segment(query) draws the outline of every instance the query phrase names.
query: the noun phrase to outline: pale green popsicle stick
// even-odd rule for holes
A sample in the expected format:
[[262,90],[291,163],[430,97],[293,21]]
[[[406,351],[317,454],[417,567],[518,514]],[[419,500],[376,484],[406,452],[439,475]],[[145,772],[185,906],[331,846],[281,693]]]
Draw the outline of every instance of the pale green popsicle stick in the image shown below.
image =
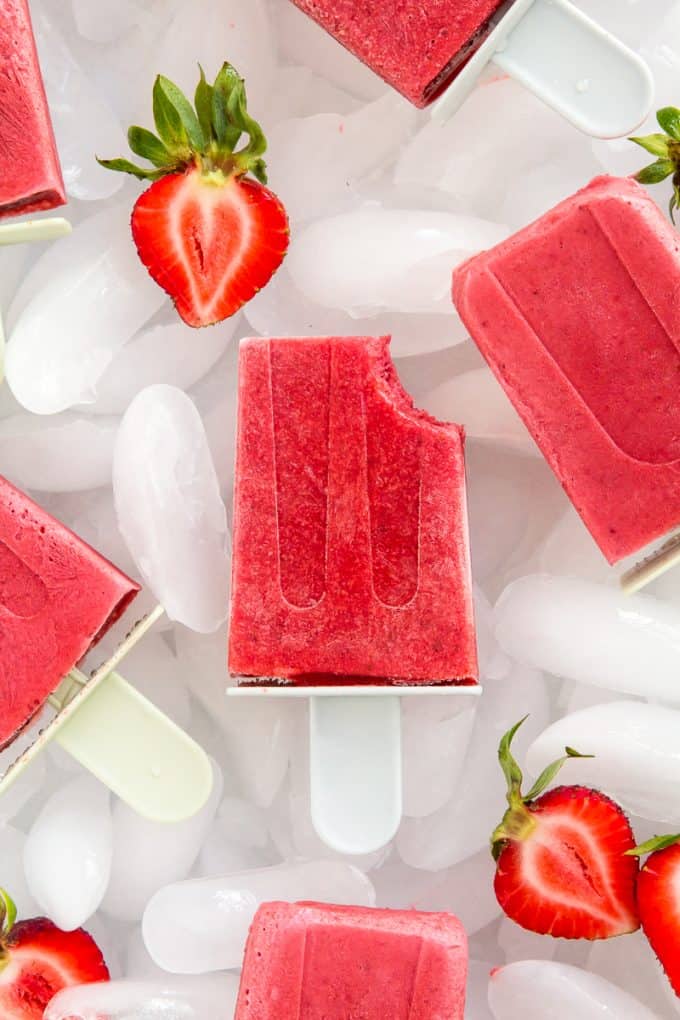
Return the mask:
[[44,219],[18,221],[0,225],[0,245],[8,245],[51,240],[70,234],[72,230],[70,222],[62,217],[52,217]]

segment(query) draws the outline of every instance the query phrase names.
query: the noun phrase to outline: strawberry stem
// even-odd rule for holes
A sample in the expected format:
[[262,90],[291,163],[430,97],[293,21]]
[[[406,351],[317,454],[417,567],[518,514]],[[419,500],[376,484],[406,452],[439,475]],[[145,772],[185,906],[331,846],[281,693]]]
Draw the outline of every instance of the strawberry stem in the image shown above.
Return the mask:
[[15,904],[9,895],[4,889],[0,888],[0,938],[3,939],[10,934],[16,920],[17,914],[17,909]]
[[565,747],[565,755],[546,767],[526,795],[522,793],[523,773],[511,750],[512,742],[517,732],[529,716],[525,716],[508,731],[504,735],[500,741],[498,753],[499,762],[506,779],[507,787],[506,797],[509,806],[500,824],[493,832],[491,838],[491,849],[494,860],[498,858],[505,842],[525,840],[535,828],[536,822],[531,812],[527,806],[543,792],[557,775],[565,763],[571,758],[585,758],[594,756],[582,754],[570,747]]
[[641,169],[634,176],[639,183],[650,185],[659,183],[671,176],[673,188],[669,204],[670,219],[675,223],[675,211],[680,208],[680,109],[668,106],[657,111],[657,121],[664,133],[655,133],[640,137],[631,137],[630,140],[652,155],[657,157],[655,161]]

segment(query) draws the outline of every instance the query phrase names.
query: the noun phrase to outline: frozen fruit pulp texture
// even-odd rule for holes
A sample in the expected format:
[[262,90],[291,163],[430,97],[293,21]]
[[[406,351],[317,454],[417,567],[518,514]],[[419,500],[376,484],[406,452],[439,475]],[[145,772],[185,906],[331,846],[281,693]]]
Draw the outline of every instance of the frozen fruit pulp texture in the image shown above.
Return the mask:
[[66,198],[57,151],[34,40],[27,0],[1,0],[0,14],[0,218],[56,207],[65,203]]
[[239,413],[235,491],[233,575],[229,665],[233,674],[311,684],[331,679],[342,682],[476,682],[477,670],[469,564],[462,429],[441,423],[416,410],[400,384],[388,354],[389,337],[260,339],[242,341],[240,354]]
[[5,479],[0,476],[0,748],[8,744],[42,707],[63,678],[122,613],[139,590],[138,586]]
[[491,29],[493,15],[508,3],[504,0],[412,0],[292,0],[299,8],[313,18],[342,44],[414,104],[422,108],[435,99],[460,70]]
[[644,190],[632,180],[601,177],[507,241],[467,262],[454,272],[454,300],[461,317],[608,560],[613,563],[645,547],[680,523],[680,406],[677,383],[680,372],[680,238]]
[[254,917],[246,948],[235,1020],[344,1020],[349,1016],[360,1016],[366,1020],[431,1020],[436,1017],[463,1020],[467,966],[467,939],[460,922],[451,914],[402,911],[311,903],[264,903]]

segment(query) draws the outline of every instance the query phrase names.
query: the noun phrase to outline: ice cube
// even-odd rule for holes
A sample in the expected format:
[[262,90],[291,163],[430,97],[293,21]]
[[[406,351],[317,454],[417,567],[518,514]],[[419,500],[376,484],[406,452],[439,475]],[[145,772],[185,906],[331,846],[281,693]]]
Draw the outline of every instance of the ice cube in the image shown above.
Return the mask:
[[496,244],[507,236],[507,230],[498,224],[470,216],[428,210],[389,209],[369,204],[360,210],[318,220],[294,237],[286,262],[294,283],[310,300],[331,308],[343,309],[355,317],[377,313],[384,307],[403,312],[438,312],[451,315],[450,287],[452,270],[461,261],[482,249]]
[[97,382],[117,352],[167,300],[163,291],[151,280],[138,259],[129,228],[129,207],[118,204],[88,220],[69,236],[47,250],[32,268],[17,295],[10,311],[17,318],[9,334],[5,366],[8,383],[18,401],[33,413],[50,415],[94,399]]
[[415,897],[411,905],[417,909],[431,911],[449,911],[456,915],[462,922],[469,936],[473,935],[484,928],[500,916],[501,910],[494,892],[493,883],[495,864],[487,846],[481,850],[458,863],[453,867],[437,874],[436,880],[424,894]]
[[[45,782],[46,774],[46,766],[42,756],[38,756],[24,769],[20,773],[0,798],[0,825],[4,825],[22,810],[24,806],[40,792]],[[0,775],[1,777],[16,756],[10,747],[6,752],[0,755]]]
[[39,1],[31,4],[32,18],[42,73],[48,98],[65,184],[69,195],[80,200],[98,200],[113,195],[123,185],[122,175],[108,171],[97,163],[94,154],[102,155],[123,153],[127,147],[123,130],[116,114],[91,80],[82,70],[45,5]]
[[[269,133],[269,148],[267,158],[270,180],[284,204],[293,223],[328,214],[329,209],[339,210],[357,201],[357,186],[362,177],[381,168],[393,157],[412,129],[417,115],[412,105],[395,93],[388,93],[375,101],[348,115],[325,113],[281,122]],[[305,172],[301,172],[300,153],[305,153]]]
[[164,639],[158,634],[149,634],[126,655],[124,662],[124,671],[126,679],[183,729],[189,729],[191,718],[191,709],[189,691],[185,684],[180,664]]
[[680,710],[632,701],[616,701],[587,708],[557,720],[535,739],[528,751],[526,759],[528,769],[535,777],[549,763],[564,754],[565,745],[596,757],[568,761],[561,774],[561,781],[589,786],[606,791],[627,809],[643,818],[651,819],[672,827],[680,824],[680,760],[677,737],[680,724]]
[[90,775],[72,780],[51,796],[31,828],[24,850],[24,863],[28,888],[43,911],[57,926],[67,931],[80,927],[98,908],[103,898],[109,879],[112,855],[112,828],[108,790]]
[[642,1003],[606,980],[578,968],[550,961],[527,960],[510,964],[493,972],[489,984],[489,1002],[495,1020],[546,1020],[546,1003],[550,1003],[550,1020],[601,1020],[606,1016],[622,1020],[658,1020],[657,1016]]
[[96,383],[96,396],[93,402],[82,408],[91,414],[122,414],[137,394],[153,383],[164,383],[187,390],[199,380],[219,361],[240,322],[238,315],[201,332],[200,342],[196,342],[196,330],[180,322],[175,322],[147,327],[115,353],[113,358]]
[[88,40],[99,43],[106,43],[118,38],[130,28],[138,24],[147,22],[151,15],[149,3],[142,0],[99,0],[95,8],[88,0],[71,0],[74,18],[79,33]]
[[175,387],[160,384],[145,388],[132,402],[121,423],[114,452],[113,475],[114,499],[120,529],[141,574],[171,618],[201,632],[214,632],[227,615],[230,558],[226,514],[201,417],[189,397]]
[[497,750],[500,737],[525,713],[530,713],[530,718],[518,735],[517,754],[544,728],[549,716],[548,696],[542,675],[532,670],[516,667],[509,676],[499,680],[483,678],[485,689],[477,708],[477,715],[464,766],[453,797],[440,809],[424,818],[404,818],[396,838],[396,844],[401,857],[409,866],[436,871],[453,866],[486,847],[491,833],[501,819],[505,809],[505,784],[497,762]]
[[513,582],[505,591],[496,607],[496,636],[503,650],[517,661],[565,678],[623,693],[680,703],[680,609],[648,594],[626,596],[617,588],[579,579],[542,575],[530,575]]
[[[9,893],[17,908],[19,918],[29,918],[38,915],[41,909],[29,890],[24,871],[24,851],[26,840],[25,834],[11,825],[3,824],[0,828],[0,855],[2,878],[2,887]],[[0,808],[4,801],[0,800]]]
[[464,698],[402,698],[403,811],[406,816],[423,817],[442,807],[453,795],[456,790],[467,752],[475,720],[475,708]]
[[64,989],[52,999],[44,1014],[45,1020],[100,1020],[105,1016],[107,1020],[199,1020],[232,1017],[238,993],[239,980],[237,975],[225,974],[196,980],[168,976],[165,980],[145,981],[117,981],[81,985]]
[[69,412],[43,419],[29,414],[16,415],[0,420],[0,471],[22,489],[63,493],[96,488],[110,484],[113,453],[118,422],[114,419],[102,417],[94,420]]
[[166,884],[185,877],[190,872],[212,823],[222,793],[222,777],[218,766],[213,762],[213,789],[207,802],[195,816],[178,823],[159,823],[143,818],[121,801],[116,802],[113,812],[113,854],[110,879],[102,905],[105,914],[118,920],[133,921],[140,918],[148,901],[156,891]]
[[350,865],[337,861],[305,861],[227,875],[221,878],[201,879],[166,886],[154,895],[143,914],[143,934],[147,948],[158,965],[173,973],[192,974],[237,967],[241,965],[248,928],[260,903],[274,899],[286,901],[311,900],[341,904],[375,905],[375,895],[371,883],[362,872]]

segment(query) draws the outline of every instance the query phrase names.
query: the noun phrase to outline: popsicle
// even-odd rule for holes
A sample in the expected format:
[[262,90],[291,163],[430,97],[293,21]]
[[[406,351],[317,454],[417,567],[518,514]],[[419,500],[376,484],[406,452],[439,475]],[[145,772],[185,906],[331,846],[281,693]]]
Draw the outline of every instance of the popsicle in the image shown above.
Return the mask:
[[453,300],[467,328],[540,448],[610,564],[639,551],[680,524],[680,238],[642,187],[632,180],[598,176],[591,184],[503,243],[460,266],[454,273]]
[[452,914],[307,903],[264,903],[254,917],[247,943],[235,1020],[346,1020],[351,1016],[369,1020],[463,1020],[468,952],[465,930]]
[[567,0],[338,0],[292,0],[297,5],[368,66],[419,108],[442,96],[433,111],[438,120],[451,116],[467,96],[486,65],[493,60],[502,73],[511,75],[587,133],[604,137],[623,136],[643,121],[652,104],[653,84],[651,73],[639,56],[607,33]]
[[10,743],[38,712],[64,677],[123,612],[140,587],[116,568],[4,478],[0,477],[0,749]]
[[476,684],[477,675],[466,514],[463,429],[456,425],[440,423],[415,407],[401,385],[389,355],[389,337],[251,338],[241,342],[234,520],[233,574],[229,660],[231,674],[266,682],[297,684]]
[[28,9],[27,0],[2,0],[0,7],[0,158],[0,218],[55,207],[65,203],[66,197]]

